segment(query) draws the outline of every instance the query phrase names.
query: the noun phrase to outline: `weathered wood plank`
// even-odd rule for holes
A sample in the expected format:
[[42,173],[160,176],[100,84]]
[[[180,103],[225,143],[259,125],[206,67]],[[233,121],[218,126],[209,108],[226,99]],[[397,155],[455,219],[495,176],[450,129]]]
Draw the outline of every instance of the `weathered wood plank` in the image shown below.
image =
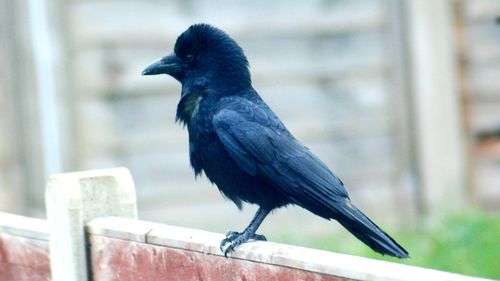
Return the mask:
[[0,232],[0,280],[5,281],[50,281],[50,265],[49,258],[48,241],[22,237],[8,234]]
[[194,281],[203,280],[210,281],[220,280],[243,281],[288,280],[321,281],[348,280],[347,278],[343,278],[280,266],[257,263],[250,261],[231,259],[227,259],[221,256],[209,255],[193,251],[145,244],[98,236],[91,236],[92,249],[93,275],[94,280],[121,281],[150,280],[173,280]]
[[[94,280],[188,280],[296,280],[427,280],[485,280],[467,276],[387,262],[275,243],[256,241],[243,244],[226,258],[220,253],[219,244],[224,235],[198,230],[145,222],[144,225],[151,229],[146,235],[146,243],[137,242],[133,239],[143,239],[135,235],[138,222],[120,218],[99,218],[88,223],[91,246],[91,258]],[[117,224],[121,225],[119,231],[112,226]]]

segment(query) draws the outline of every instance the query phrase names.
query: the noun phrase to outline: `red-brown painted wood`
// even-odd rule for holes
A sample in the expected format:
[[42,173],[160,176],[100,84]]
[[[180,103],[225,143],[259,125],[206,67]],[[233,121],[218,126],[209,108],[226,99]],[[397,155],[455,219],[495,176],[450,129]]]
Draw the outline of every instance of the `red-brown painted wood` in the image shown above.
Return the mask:
[[90,239],[94,281],[155,281],[159,280],[166,281],[193,281],[197,280],[210,281],[255,281],[278,280],[323,281],[335,281],[348,279],[296,269],[236,259],[227,259],[221,256],[211,255],[192,251],[159,246],[110,238],[94,235]]
[[50,281],[50,271],[49,250],[48,241],[45,241],[15,236],[3,233],[0,233],[0,281]]

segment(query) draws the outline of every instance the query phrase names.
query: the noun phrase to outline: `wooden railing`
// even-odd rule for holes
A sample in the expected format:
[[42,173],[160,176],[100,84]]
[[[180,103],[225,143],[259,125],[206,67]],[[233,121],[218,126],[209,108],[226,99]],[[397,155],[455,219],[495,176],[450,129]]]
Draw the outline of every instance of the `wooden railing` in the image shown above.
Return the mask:
[[323,280],[485,280],[456,274],[335,253],[269,242],[250,242],[239,247],[227,258],[222,255],[218,246],[223,236],[215,233],[148,222],[137,220],[136,198],[132,178],[125,168],[55,175],[48,182],[46,196],[48,221],[0,213],[0,281],[37,281],[46,280],[61,281],[92,280],[96,281],[169,280],[193,281],[198,280]]
[[47,224],[45,220],[34,219],[5,213],[0,213],[0,281],[46,281],[50,280],[49,238]]

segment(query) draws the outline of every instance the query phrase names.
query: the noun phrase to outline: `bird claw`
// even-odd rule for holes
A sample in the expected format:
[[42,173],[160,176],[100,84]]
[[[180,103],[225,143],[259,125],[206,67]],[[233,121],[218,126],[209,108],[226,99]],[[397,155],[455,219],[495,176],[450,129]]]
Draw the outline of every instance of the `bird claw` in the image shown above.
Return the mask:
[[[267,241],[266,237],[263,235],[252,233],[242,232],[242,233],[234,231],[229,231],[226,235],[226,236],[222,241],[221,239],[220,248],[226,258],[229,253],[233,252],[236,247],[246,242],[251,239],[253,240],[262,241]],[[227,247],[225,245],[229,244]]]

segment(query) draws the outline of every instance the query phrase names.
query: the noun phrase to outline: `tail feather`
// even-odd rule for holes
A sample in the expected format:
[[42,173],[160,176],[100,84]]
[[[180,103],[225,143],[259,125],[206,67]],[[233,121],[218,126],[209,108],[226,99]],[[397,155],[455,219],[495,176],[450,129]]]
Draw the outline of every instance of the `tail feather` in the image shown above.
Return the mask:
[[408,252],[374,223],[358,209],[348,201],[344,204],[334,206],[336,210],[334,218],[356,237],[375,251],[383,255],[388,255],[399,258],[409,258]]

